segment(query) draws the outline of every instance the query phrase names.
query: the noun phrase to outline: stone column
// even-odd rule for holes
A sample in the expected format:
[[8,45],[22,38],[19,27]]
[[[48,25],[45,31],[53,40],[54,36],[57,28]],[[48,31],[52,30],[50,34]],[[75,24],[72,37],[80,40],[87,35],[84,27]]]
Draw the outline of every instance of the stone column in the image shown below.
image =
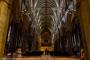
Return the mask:
[[[81,0],[80,5],[80,14],[81,18],[80,21],[81,25],[82,35],[83,40],[86,40],[84,41],[83,42],[85,47],[87,47],[87,49],[85,49],[89,52],[87,52],[87,56],[89,56],[89,58],[85,60],[89,60],[90,56],[89,53],[90,55],[90,11],[89,6],[90,8],[89,4],[90,4],[88,1],[90,1],[90,0]],[[85,43],[86,41],[86,45]]]
[[12,1],[6,0],[0,0],[0,58],[2,58],[3,57],[5,45],[6,39],[8,28],[9,21],[10,11],[9,7],[10,3],[8,3]]

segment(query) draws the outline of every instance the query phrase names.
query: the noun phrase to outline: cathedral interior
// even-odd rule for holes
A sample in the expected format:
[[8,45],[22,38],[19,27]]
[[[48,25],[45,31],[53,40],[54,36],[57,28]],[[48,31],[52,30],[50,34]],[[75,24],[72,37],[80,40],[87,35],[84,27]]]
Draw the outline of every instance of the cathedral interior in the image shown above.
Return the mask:
[[8,60],[6,59],[14,60],[12,59],[21,60],[89,60],[90,58],[89,54],[90,54],[90,17],[90,0],[0,0],[0,59]]

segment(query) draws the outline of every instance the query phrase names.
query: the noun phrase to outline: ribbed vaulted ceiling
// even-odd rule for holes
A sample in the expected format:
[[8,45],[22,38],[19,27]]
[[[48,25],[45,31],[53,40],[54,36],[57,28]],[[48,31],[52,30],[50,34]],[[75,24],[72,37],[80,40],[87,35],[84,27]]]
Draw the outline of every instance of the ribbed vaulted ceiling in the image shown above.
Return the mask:
[[39,15],[41,16],[40,20],[42,31],[45,27],[45,30],[47,26],[47,29],[50,29],[53,23],[52,24],[53,20],[51,16],[55,16],[54,15],[52,8],[55,8],[56,6],[56,4],[54,0],[39,0],[36,7],[39,8],[40,8],[40,12]]
[[[33,29],[34,27],[35,31],[37,31],[39,34],[45,31],[45,30],[49,31],[53,34],[58,33],[58,29],[59,31],[60,29],[63,21],[64,23],[67,22],[66,24],[71,21],[71,19],[70,17],[68,21],[67,18],[69,14],[74,14],[70,12],[72,12],[76,11],[76,0],[20,0],[20,4],[21,8],[23,14],[26,14],[30,21],[31,19],[32,21],[32,25],[31,25]],[[67,25],[69,29],[70,25],[69,26]],[[72,18],[72,15],[71,16]]]

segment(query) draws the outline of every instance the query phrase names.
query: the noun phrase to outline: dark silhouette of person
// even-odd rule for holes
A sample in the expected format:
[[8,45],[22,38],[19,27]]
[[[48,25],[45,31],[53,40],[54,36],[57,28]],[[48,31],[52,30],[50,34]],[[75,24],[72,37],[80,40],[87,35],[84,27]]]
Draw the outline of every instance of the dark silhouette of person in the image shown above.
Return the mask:
[[46,47],[45,51],[45,55],[48,55],[48,49]]

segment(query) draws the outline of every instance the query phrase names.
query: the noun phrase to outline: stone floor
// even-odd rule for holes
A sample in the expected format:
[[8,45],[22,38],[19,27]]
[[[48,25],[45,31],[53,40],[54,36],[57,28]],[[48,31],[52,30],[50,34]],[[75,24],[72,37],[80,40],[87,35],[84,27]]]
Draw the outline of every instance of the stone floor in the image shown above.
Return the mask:
[[20,58],[16,58],[16,60],[80,60],[80,58],[74,57],[52,57],[49,55],[42,55],[44,56],[36,57],[26,57]]
[[63,58],[65,57],[61,58],[57,58],[53,57],[55,58],[47,57],[49,58],[43,57],[44,58],[38,57],[36,58],[34,57],[30,58],[18,58],[15,60],[81,60],[78,58]]

